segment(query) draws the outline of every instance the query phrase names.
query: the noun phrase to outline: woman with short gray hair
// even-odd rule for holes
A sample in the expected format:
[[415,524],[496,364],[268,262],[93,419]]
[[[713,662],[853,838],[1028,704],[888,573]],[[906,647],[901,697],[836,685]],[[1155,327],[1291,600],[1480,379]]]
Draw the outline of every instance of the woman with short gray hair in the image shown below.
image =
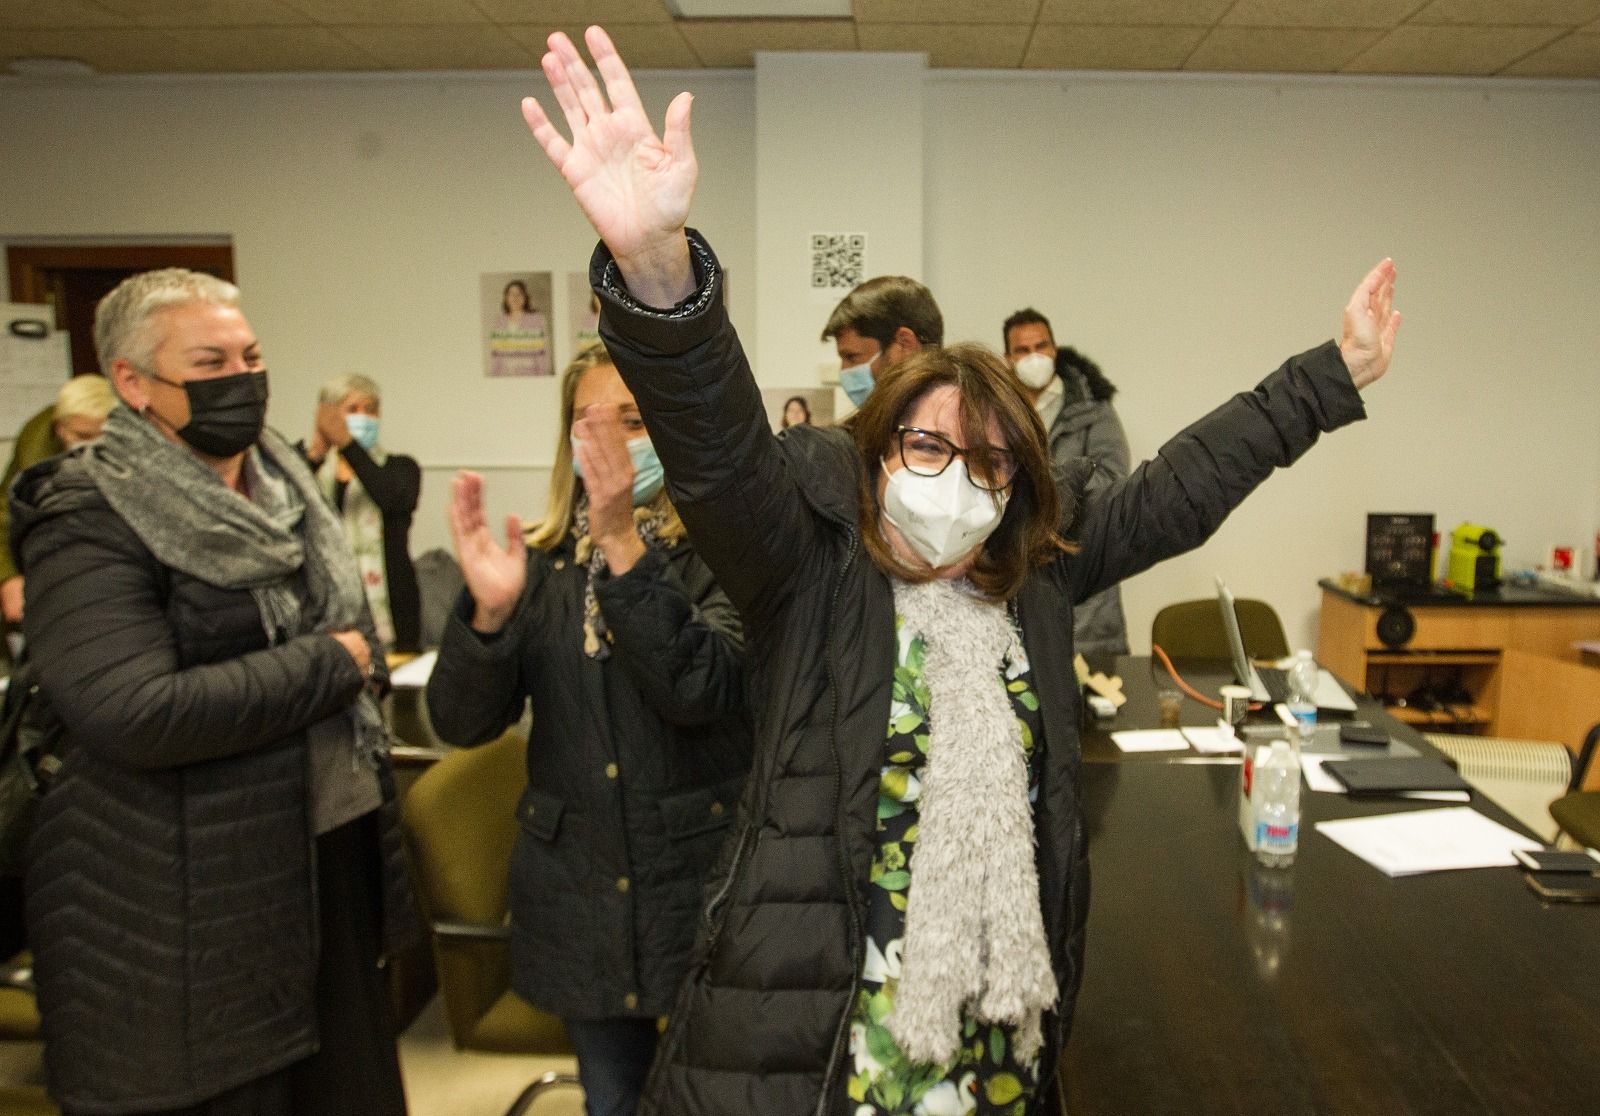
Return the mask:
[[40,800],[27,855],[27,912],[50,1091],[65,1113],[293,1116],[321,1113],[403,1116],[405,1105],[380,955],[412,918],[378,691],[387,682],[358,573],[339,524],[295,448],[264,424],[268,390],[262,351],[230,283],[175,268],[130,277],[100,303],[95,328],[101,366],[119,395],[98,441],[32,467],[12,489],[14,543],[30,592],[24,625],[61,764]]
[[376,380],[354,373],[331,378],[320,390],[311,438],[298,446],[315,472],[320,489],[339,515],[357,563],[376,629],[386,650],[413,651],[420,649],[420,590],[409,550],[409,530],[420,498],[421,472],[415,458],[389,453],[380,442],[381,391]]

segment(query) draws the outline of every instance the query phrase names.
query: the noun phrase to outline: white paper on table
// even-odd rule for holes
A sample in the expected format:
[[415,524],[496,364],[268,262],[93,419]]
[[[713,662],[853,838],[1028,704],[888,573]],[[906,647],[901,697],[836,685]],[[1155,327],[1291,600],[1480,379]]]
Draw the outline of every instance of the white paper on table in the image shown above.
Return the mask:
[[[1326,763],[1337,763],[1353,757],[1341,755],[1311,754],[1302,752],[1300,759],[1307,785],[1311,790],[1325,793],[1348,794],[1346,787],[1324,769]],[[1455,802],[1465,803],[1471,801],[1470,792],[1465,790],[1418,790],[1398,792],[1392,796],[1384,796],[1426,801]]]
[[1188,750],[1189,745],[1182,731],[1175,729],[1152,729],[1150,730],[1128,730],[1118,731],[1111,734],[1113,740],[1122,751],[1129,752]]
[[1220,721],[1216,726],[1186,726],[1179,729],[1195,750],[1204,754],[1221,754],[1243,752],[1242,744],[1225,722]]
[[1391,877],[1436,871],[1515,865],[1514,849],[1539,849],[1539,841],[1521,835],[1467,806],[1317,822],[1315,829]]
[[390,675],[390,685],[397,689],[421,689],[426,686],[438,657],[437,649],[424,653],[394,669]]

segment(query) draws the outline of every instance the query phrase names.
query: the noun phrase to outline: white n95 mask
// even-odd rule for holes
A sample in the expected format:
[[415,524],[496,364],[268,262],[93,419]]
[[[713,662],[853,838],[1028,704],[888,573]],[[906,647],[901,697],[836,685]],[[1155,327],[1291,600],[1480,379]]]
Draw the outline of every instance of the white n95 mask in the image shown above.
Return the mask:
[[1001,522],[1010,491],[994,493],[984,491],[970,482],[964,462],[957,457],[936,477],[921,476],[906,467],[889,474],[883,504],[885,517],[901,534],[916,553],[935,568],[951,565],[984,541]]
[[1016,360],[1013,366],[1018,378],[1031,390],[1038,391],[1047,386],[1055,374],[1055,361],[1045,353],[1031,353]]

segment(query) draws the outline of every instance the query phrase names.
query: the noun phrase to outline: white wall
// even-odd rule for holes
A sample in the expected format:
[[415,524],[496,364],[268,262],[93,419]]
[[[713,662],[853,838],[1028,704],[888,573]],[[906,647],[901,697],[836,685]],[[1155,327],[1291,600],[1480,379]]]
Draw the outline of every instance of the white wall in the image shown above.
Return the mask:
[[[1280,606],[1296,643],[1313,640],[1317,577],[1360,566],[1366,511],[1433,511],[1444,531],[1468,518],[1503,531],[1510,565],[1533,563],[1552,540],[1591,540],[1600,519],[1600,399],[1594,390],[1600,286],[1600,85],[934,73],[926,79],[923,274],[942,302],[949,336],[995,342],[1004,315],[1032,302],[1112,377],[1136,456],[1294,352],[1333,335],[1344,300],[1367,266],[1386,253],[1398,260],[1404,325],[1394,372],[1369,392],[1371,421],[1330,438],[1291,472],[1273,479],[1202,551],[1144,575],[1125,589],[1136,649],[1161,602],[1207,594],[1212,571]],[[317,383],[336,372],[364,370],[385,384],[386,442],[431,466],[413,549],[444,542],[441,507],[451,466],[492,464],[491,511],[540,509],[554,426],[552,383],[484,379],[477,347],[477,274],[525,268],[556,271],[557,322],[566,314],[562,273],[585,268],[593,238],[521,123],[516,99],[537,85],[534,75],[229,81],[108,80],[80,86],[0,85],[0,238],[231,235],[247,307],[274,372],[273,422],[293,434],[305,426]],[[749,72],[643,75],[640,88],[655,115],[678,89],[691,87],[702,185],[694,216],[732,271],[733,311],[754,353],[756,78]],[[874,119],[865,105],[788,188],[792,205],[829,188],[832,163],[874,157]],[[785,205],[783,186],[762,190],[760,205]],[[793,379],[792,367],[762,380],[775,387]]]
[[1164,602],[1212,595],[1211,574],[1223,573],[1237,593],[1272,600],[1296,643],[1314,644],[1318,577],[1361,567],[1367,511],[1432,512],[1445,534],[1461,520],[1489,523],[1507,537],[1507,568],[1535,563],[1552,541],[1593,539],[1600,486],[1600,84],[1527,86],[1436,82],[936,75],[930,83],[928,117],[928,278],[946,313],[949,335],[999,344],[999,325],[1010,311],[1032,303],[1053,320],[1058,338],[1095,358],[1121,390],[1116,400],[1137,460],[1152,454],[1164,439],[1292,354],[1337,334],[1343,303],[1369,266],[1387,254],[1396,258],[1403,323],[1391,375],[1367,391],[1369,421],[1328,438],[1292,470],[1272,478],[1202,550],[1156,568],[1125,585],[1131,639],[1145,648],[1152,616]]

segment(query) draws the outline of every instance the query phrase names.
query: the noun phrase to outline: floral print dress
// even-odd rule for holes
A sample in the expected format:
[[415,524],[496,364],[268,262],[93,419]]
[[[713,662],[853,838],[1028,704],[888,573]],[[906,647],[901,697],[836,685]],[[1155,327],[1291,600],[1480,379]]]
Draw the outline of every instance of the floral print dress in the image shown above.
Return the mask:
[[[942,1116],[965,1113],[1023,1115],[1036,1092],[1039,1078],[1038,1058],[1026,1065],[1017,1064],[1010,1027],[963,1017],[962,1046],[952,1061],[938,1065],[911,1063],[899,1049],[887,1027],[898,983],[914,847],[917,837],[922,777],[929,743],[929,694],[923,678],[924,642],[897,617],[897,661],[877,817],[877,850],[871,866],[863,981],[850,1021],[850,1054],[847,1088],[856,1116]],[[1028,764],[1030,803],[1037,796],[1043,739],[1042,719],[1025,657],[1005,664],[1005,678]]]

